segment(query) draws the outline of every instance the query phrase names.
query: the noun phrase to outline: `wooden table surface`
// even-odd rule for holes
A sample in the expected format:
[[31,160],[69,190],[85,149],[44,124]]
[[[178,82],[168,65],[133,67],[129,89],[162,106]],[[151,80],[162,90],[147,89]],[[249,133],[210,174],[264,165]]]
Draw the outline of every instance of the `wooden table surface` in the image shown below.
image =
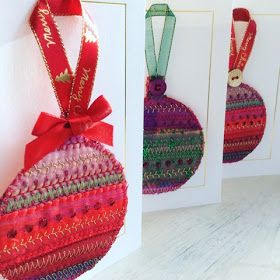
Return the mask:
[[225,180],[223,190],[223,200],[221,204],[153,213],[144,215],[143,224],[143,247],[128,257],[95,276],[93,280],[280,280],[280,177],[267,177]]

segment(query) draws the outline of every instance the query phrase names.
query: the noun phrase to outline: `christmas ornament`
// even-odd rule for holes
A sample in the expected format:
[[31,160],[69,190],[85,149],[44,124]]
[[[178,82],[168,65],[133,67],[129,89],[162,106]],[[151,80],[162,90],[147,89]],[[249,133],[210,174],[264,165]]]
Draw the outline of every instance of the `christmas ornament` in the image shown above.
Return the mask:
[[[187,182],[197,169],[200,164],[203,154],[204,144],[204,140],[202,128],[197,118],[191,109],[180,102],[165,95],[167,87],[165,79],[173,38],[176,23],[176,19],[174,14],[166,4],[156,4],[151,6],[146,15],[146,59],[149,76],[147,79],[147,93],[144,103],[144,133],[143,184],[143,193],[148,194],[161,193],[175,190]],[[156,55],[152,19],[158,16],[164,16],[165,20],[158,60]]]
[[[98,42],[92,21],[78,0],[38,0],[30,19],[30,24],[43,56],[61,111],[60,118],[42,112],[32,132],[37,138],[26,146],[24,169],[17,175],[0,200],[0,275],[10,280],[22,279],[74,279],[94,266],[110,249],[123,225],[127,207],[127,185],[122,167],[113,154],[102,145],[105,144],[112,145],[113,127],[102,120],[111,113],[111,107],[103,96],[99,97],[89,106],[98,57]],[[73,73],[67,59],[61,38],[54,17],[60,15],[83,16],[83,32],[79,59],[76,71]]]
[[[238,8],[233,11],[232,33],[231,44],[231,48],[229,68],[228,85],[226,107],[225,132],[224,139],[224,148],[223,163],[231,163],[241,161],[253,151],[261,141],[264,134],[266,122],[266,109],[262,98],[256,90],[243,82],[243,72],[252,50],[256,35],[256,22],[252,19],[251,19],[249,11],[243,8]],[[248,26],[243,39],[239,50],[237,49],[236,34],[234,23],[236,21],[248,22]]]

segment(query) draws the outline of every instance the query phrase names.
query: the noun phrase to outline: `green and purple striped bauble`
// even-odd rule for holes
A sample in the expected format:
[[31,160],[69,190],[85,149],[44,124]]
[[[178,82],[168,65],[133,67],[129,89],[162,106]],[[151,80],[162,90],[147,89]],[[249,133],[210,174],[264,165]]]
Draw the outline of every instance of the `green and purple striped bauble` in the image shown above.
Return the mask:
[[203,155],[204,145],[204,140],[202,128],[197,118],[190,108],[179,102],[164,95],[157,98],[148,95],[145,99],[144,116],[144,144],[143,167],[143,194],[157,194],[176,190],[186,183],[194,174],[200,164]]

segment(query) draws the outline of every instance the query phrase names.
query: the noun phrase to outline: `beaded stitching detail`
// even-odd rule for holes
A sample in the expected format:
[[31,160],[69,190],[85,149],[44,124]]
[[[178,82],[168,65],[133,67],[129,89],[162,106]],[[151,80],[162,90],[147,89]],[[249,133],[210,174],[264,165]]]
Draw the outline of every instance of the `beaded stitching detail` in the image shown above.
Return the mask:
[[261,141],[264,134],[266,123],[266,109],[263,100],[256,90],[246,84],[242,84],[236,88],[228,86],[226,110],[224,145],[224,150],[223,163],[231,163],[240,161],[249,155],[258,145]]
[[184,104],[180,104],[174,103],[176,104],[168,104],[160,105],[162,104],[156,105],[145,105],[144,107],[145,113],[165,112],[169,113],[172,112],[188,112],[188,108],[183,105]]
[[46,173],[48,172],[50,168],[57,169],[63,169],[67,167],[70,167],[74,165],[79,165],[88,162],[103,160],[107,159],[109,158],[104,155],[100,155],[96,153],[89,153],[84,156],[79,155],[78,159],[76,159],[74,157],[70,157],[63,160],[58,160],[47,164],[45,163],[40,166],[35,166],[26,173],[30,176],[35,175],[42,173]]
[[165,170],[167,171],[160,170],[153,172],[148,172],[144,173],[144,180],[161,179],[176,177],[180,177],[176,179],[178,179],[185,176],[187,172],[188,173],[192,173],[193,172],[191,168],[184,168],[182,169],[178,168],[180,169]]
[[77,265],[71,266],[59,271],[55,272],[44,277],[40,277],[40,280],[63,280],[74,279],[80,275],[84,272],[91,269],[99,262],[101,258],[95,258],[78,264]]
[[72,250],[67,250],[67,248],[62,252],[58,252],[58,254],[52,256],[48,256],[48,255],[43,258],[41,262],[37,260],[32,261],[31,263],[27,263],[13,269],[8,269],[6,274],[5,272],[5,277],[12,277],[19,276],[24,273],[31,271],[35,269],[40,269],[43,267],[47,266],[66,260],[75,256],[80,256],[86,253],[88,253],[95,250],[99,248],[105,248],[110,245],[113,240],[112,238],[107,239],[109,240],[103,241],[97,241],[91,244],[87,244],[83,246],[75,248]]
[[183,104],[166,96],[158,98],[145,97],[144,134],[143,163],[143,194],[149,194],[160,193],[170,191],[174,191],[187,182],[194,174],[200,164],[203,155],[204,145],[204,138],[201,126],[193,112]]
[[[19,173],[0,199],[0,220],[2,229],[6,231],[0,235],[0,257],[2,261],[0,265],[0,274],[4,275],[5,271],[14,269],[20,273],[18,269],[28,260],[32,260],[34,264],[44,253],[46,258],[58,250],[67,250],[78,241],[87,244],[87,239],[98,238],[104,238],[104,242],[99,246],[92,247],[87,253],[83,261],[93,260],[96,249],[102,248],[102,254],[97,259],[101,259],[111,247],[124,223],[124,219],[127,208],[127,185],[121,164],[115,159],[114,155],[104,148],[102,144],[77,136],[70,139],[57,150],[49,154],[28,171]],[[62,268],[64,264],[70,270],[82,261],[75,258],[71,260],[70,254],[67,258],[58,259]],[[28,279],[37,279],[39,268],[34,267],[32,274]],[[13,216],[14,228],[10,227],[7,215]],[[48,277],[57,271],[55,264],[50,268]],[[94,265],[84,269],[81,273],[93,267]],[[79,205],[79,201],[84,203],[90,205]],[[16,268],[12,267],[13,263],[17,264]],[[12,280],[13,276],[7,278]]]
[[42,202],[55,199],[62,196],[67,196],[76,193],[89,190],[91,189],[95,189],[99,188],[103,186],[114,184],[121,182],[123,179],[123,174],[115,174],[113,175],[109,175],[91,180],[82,182],[75,184],[60,186],[56,189],[44,190],[40,193],[30,194],[30,196],[26,197],[21,196],[16,199],[9,199],[6,207],[3,211],[5,213],[9,213],[12,211],[28,207],[32,205],[41,203]]
[[36,234],[36,237],[29,236],[28,238],[19,240],[13,243],[8,247],[6,244],[1,252],[0,250],[0,256],[5,254],[12,255],[14,251],[14,253],[19,252],[20,249],[27,249],[29,244],[36,245],[38,242],[43,243],[48,240],[50,240],[51,236],[54,238],[62,237],[76,232],[84,230],[85,227],[89,227],[98,223],[96,222],[102,223],[111,221],[116,220],[121,217],[126,213],[125,209],[120,210],[118,208],[114,213],[113,211],[101,213],[97,217],[93,216],[90,218],[86,217],[81,220],[77,222],[73,222],[72,224],[66,224],[62,227],[63,226],[59,226],[56,231],[53,227],[50,231],[45,231],[44,234],[39,234],[41,233]]

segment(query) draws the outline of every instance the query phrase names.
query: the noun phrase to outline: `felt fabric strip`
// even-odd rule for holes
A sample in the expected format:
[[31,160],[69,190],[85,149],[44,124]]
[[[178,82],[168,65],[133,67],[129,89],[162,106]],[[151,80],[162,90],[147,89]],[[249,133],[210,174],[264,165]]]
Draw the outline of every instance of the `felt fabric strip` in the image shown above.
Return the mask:
[[[10,266],[32,259],[36,256],[49,253],[58,248],[64,248],[74,243],[88,238],[91,236],[97,236],[113,230],[116,230],[122,226],[121,224],[126,212],[126,201],[122,200],[118,200],[112,205],[102,205],[98,210],[94,208],[90,209],[87,213],[76,213],[76,215],[71,217],[70,215],[64,217],[59,221],[55,219],[51,220],[47,219],[48,223],[47,227],[34,226],[31,232],[27,236],[25,228],[17,227],[18,232],[16,240],[12,240],[6,237],[1,237],[0,248],[0,254],[1,258],[0,265],[0,270],[3,270]],[[39,223],[41,223],[46,220],[40,220]],[[41,236],[38,240],[37,236]],[[32,243],[28,241],[32,239]],[[64,238],[68,235],[67,239]]]

